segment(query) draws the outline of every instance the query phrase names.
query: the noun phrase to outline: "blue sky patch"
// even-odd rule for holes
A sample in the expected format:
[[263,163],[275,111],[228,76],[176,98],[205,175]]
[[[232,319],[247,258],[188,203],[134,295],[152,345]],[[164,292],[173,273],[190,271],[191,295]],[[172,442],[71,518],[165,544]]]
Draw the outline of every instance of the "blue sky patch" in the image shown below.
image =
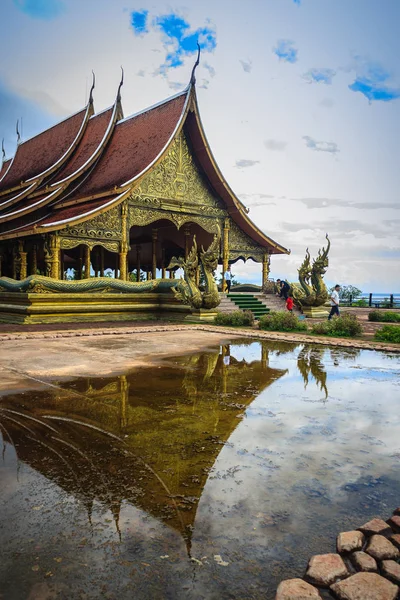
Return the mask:
[[207,24],[194,30],[191,27],[190,23],[184,18],[178,14],[172,12],[168,14],[155,16],[149,25],[147,10],[136,11],[131,13],[131,23],[133,30],[136,35],[142,35],[149,32],[149,29],[161,32],[164,49],[166,52],[165,63],[161,65],[159,72],[165,74],[167,68],[176,68],[183,65],[185,57],[196,54],[197,50],[197,41],[203,52],[212,52],[216,46],[216,33],[214,28],[211,24]]
[[56,18],[63,13],[65,9],[65,3],[61,0],[13,0],[16,7],[29,16],[36,19],[49,20]]
[[298,60],[298,50],[294,46],[292,41],[288,40],[280,39],[282,40],[278,40],[277,45],[273,48],[273,52],[277,55],[279,59],[285,62],[294,63]]
[[315,82],[316,83],[323,83],[329,85],[332,83],[332,78],[336,75],[336,71],[332,69],[328,68],[311,68],[308,72],[303,75],[304,79],[311,83]]
[[293,0],[293,2],[299,6],[300,6],[301,2],[301,0]]
[[388,102],[400,98],[400,88],[388,87],[387,82],[390,78],[390,74],[382,67],[378,64],[374,63],[365,63],[361,72],[357,73],[355,81],[350,85],[348,86],[351,91],[361,93],[368,99],[370,103],[373,101],[379,101]]
[[214,29],[210,26],[202,27],[192,31],[189,23],[182,17],[173,13],[154,18],[154,26],[162,32],[163,36],[164,46],[167,52],[164,68],[168,67],[175,68],[183,65],[184,57],[197,53],[197,41],[202,51],[211,52],[216,48],[216,34]]
[[148,16],[148,10],[143,10],[139,11],[135,11],[131,13],[131,24],[135,35],[142,35],[148,32],[147,22]]

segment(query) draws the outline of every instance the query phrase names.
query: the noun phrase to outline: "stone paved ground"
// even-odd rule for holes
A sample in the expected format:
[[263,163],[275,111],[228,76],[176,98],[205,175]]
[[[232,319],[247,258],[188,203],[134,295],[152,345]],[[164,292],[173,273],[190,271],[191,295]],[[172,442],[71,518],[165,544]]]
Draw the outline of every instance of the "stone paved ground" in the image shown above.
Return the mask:
[[361,526],[357,530],[340,533],[337,538],[337,553],[311,556],[303,579],[294,579],[283,581],[278,587],[275,600],[298,600],[330,598],[341,600],[398,600],[400,592],[400,534],[400,508],[397,508],[390,519],[386,522],[379,518],[375,518]]
[[260,331],[256,328],[235,328],[201,324],[197,325],[181,323],[170,323],[163,321],[148,321],[150,322],[110,323],[76,323],[32,325],[9,325],[1,324],[0,333],[0,342],[10,340],[53,338],[132,334],[160,331],[206,331],[238,337],[251,337],[259,339],[266,339],[304,343],[312,343],[331,346],[338,346],[372,350],[376,349],[393,352],[400,352],[400,345],[373,341],[372,335],[368,337],[352,339],[346,338],[335,338],[291,332],[287,333]]

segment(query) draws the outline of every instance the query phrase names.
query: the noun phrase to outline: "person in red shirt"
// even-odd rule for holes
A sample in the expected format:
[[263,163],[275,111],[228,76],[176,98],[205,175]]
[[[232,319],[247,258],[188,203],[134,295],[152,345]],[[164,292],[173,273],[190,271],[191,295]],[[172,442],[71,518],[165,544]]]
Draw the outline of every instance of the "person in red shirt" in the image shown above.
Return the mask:
[[293,299],[289,296],[286,301],[286,307],[289,312],[292,312],[293,310],[294,302],[293,304]]

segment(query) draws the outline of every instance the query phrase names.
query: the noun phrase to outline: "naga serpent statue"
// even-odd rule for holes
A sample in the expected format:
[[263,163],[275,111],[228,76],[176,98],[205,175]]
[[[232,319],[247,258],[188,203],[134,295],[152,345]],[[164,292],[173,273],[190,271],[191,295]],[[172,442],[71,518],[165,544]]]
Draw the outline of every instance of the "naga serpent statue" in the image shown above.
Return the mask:
[[218,264],[219,250],[219,239],[217,235],[214,235],[213,241],[207,250],[202,247],[200,254],[201,269],[205,280],[205,290],[202,299],[202,308],[209,309],[215,308],[220,302],[220,298],[217,285],[215,281],[214,274]]
[[180,259],[172,258],[170,266],[178,266],[184,269],[184,282],[186,286],[173,289],[174,295],[181,301],[186,304],[190,304],[194,309],[212,309],[219,305],[220,299],[218,289],[214,277],[214,272],[217,267],[219,252],[219,237],[215,235],[213,241],[206,251],[202,246],[200,253],[200,264],[205,281],[205,291],[202,293],[197,286],[196,281],[196,275],[199,264],[199,259],[197,247],[196,236],[193,239],[193,246],[186,259],[178,258]]
[[69,281],[54,279],[46,276],[32,275],[20,281],[6,277],[0,277],[0,293],[42,293],[46,294],[53,293],[142,293],[167,293],[172,291],[177,299],[195,309],[204,308],[213,308],[217,306],[220,300],[217,287],[213,275],[213,271],[216,267],[218,260],[219,241],[216,235],[208,250],[202,249],[200,255],[201,266],[205,277],[206,285],[205,293],[201,293],[196,283],[196,275],[199,261],[196,238],[193,239],[193,245],[186,260],[182,259],[172,259],[176,263],[172,266],[181,266],[184,270],[184,278],[178,279],[156,279],[143,282],[132,282],[106,277],[96,277],[80,280]]
[[323,305],[328,299],[328,292],[323,277],[329,265],[328,255],[330,248],[330,241],[327,233],[326,237],[327,241],[327,247],[319,251],[316,259],[314,259],[312,265],[310,262],[310,254],[307,247],[305,259],[298,270],[299,276],[299,284],[295,283],[291,284],[291,294],[297,304],[301,307],[318,307]]

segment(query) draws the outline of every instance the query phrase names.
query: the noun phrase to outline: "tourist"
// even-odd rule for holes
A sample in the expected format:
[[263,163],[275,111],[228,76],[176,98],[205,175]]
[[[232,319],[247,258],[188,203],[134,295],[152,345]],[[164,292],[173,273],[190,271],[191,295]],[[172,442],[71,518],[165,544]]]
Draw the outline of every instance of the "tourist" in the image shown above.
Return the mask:
[[289,296],[286,301],[286,307],[288,311],[292,313],[293,311],[293,305],[294,307],[293,299]]
[[278,296],[283,298],[286,300],[288,299],[290,288],[290,284],[285,280],[277,279],[278,289],[280,289],[279,293],[277,294]]
[[229,265],[227,269],[224,273],[224,277],[227,288],[227,292],[230,293],[232,276],[230,271],[230,267]]
[[335,315],[340,316],[339,307],[339,297],[340,285],[336,284],[331,294],[330,299],[331,310],[327,320],[330,320]]

